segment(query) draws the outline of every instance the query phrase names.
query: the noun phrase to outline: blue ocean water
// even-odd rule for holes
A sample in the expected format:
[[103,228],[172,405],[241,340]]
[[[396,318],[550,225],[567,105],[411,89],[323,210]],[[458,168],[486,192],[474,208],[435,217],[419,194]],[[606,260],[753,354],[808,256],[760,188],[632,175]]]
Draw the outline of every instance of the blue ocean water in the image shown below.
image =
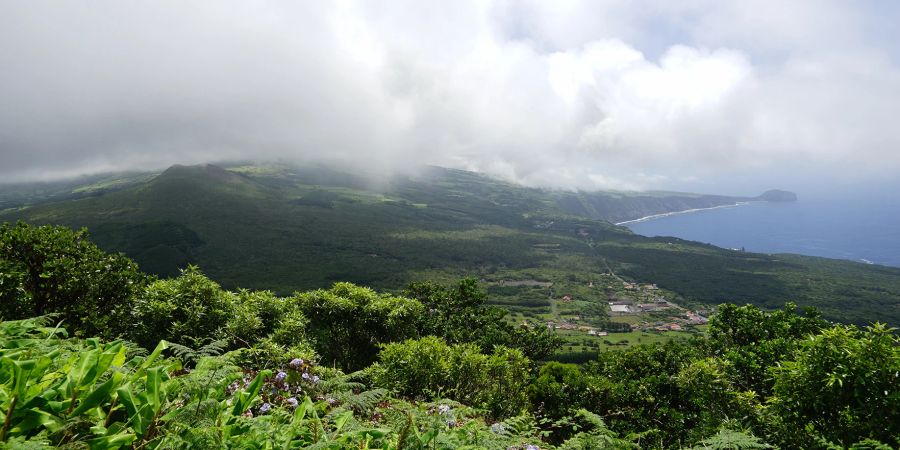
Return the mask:
[[851,260],[900,267],[900,199],[891,192],[883,190],[875,194],[844,195],[805,199],[790,203],[753,203],[732,207],[698,211],[626,224],[635,233],[648,236],[673,236],[723,247],[763,253],[793,253]]

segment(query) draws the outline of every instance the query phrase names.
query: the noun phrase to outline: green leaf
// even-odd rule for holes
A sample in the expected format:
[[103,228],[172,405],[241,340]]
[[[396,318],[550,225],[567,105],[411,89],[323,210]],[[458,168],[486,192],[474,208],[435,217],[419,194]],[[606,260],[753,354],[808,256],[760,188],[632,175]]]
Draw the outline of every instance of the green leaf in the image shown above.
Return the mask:
[[259,391],[265,378],[272,373],[268,370],[264,370],[259,373],[249,385],[247,390],[241,392],[235,397],[234,406],[232,410],[232,416],[239,416],[248,409],[258,394]]
[[24,412],[24,418],[9,430],[11,436],[26,434],[32,430],[42,427],[46,428],[49,432],[55,432],[61,429],[64,425],[64,421],[49,412],[36,409],[31,409]]
[[129,445],[137,439],[136,434],[116,434],[111,436],[105,436],[88,441],[89,448],[92,450],[115,450]]
[[79,406],[69,414],[70,418],[78,416],[86,411],[99,405],[107,401],[111,401],[111,394],[115,386],[121,383],[122,375],[118,373],[114,373],[108,380],[84,398]]

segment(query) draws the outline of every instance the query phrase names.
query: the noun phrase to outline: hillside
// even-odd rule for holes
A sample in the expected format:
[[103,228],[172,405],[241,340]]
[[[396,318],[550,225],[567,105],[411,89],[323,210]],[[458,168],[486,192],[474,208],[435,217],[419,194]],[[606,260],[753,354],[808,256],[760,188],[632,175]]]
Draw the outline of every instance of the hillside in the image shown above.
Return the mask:
[[560,209],[570,214],[619,223],[665,213],[715,207],[755,201],[773,202],[796,201],[797,195],[789,191],[771,190],[756,197],[740,197],[713,195],[704,195],[674,192],[591,192],[561,193],[557,194],[557,203]]
[[[429,279],[447,281],[470,275],[484,280],[493,301],[527,317],[553,320],[568,316],[590,319],[586,312],[604,306],[629,281],[658,285],[664,297],[688,305],[716,304],[727,301],[777,308],[787,300],[819,307],[828,318],[863,324],[877,319],[900,325],[900,269],[789,255],[767,255],[739,252],[672,238],[646,238],[592,217],[601,209],[578,211],[564,206],[569,198],[585,199],[602,197],[530,189],[464,171],[432,168],[416,176],[398,176],[379,182],[321,167],[219,166],[175,166],[151,179],[85,198],[54,200],[4,211],[0,219],[89,227],[92,238],[104,249],[124,252],[140,263],[141,269],[167,277],[192,262],[228,288],[270,289],[285,295],[295,290],[325,287],[336,281],[348,281],[395,290],[410,281]],[[684,197],[676,202],[731,201],[735,198]],[[503,287],[506,280],[537,282],[536,286]],[[570,304],[559,300],[566,292],[577,298]],[[647,207],[634,207],[632,214],[646,214]]]

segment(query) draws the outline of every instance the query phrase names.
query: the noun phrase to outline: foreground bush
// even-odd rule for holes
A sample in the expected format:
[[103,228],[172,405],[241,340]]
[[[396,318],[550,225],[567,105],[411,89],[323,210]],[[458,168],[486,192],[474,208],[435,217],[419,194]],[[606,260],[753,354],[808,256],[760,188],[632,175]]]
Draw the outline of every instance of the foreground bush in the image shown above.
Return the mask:
[[516,415],[524,411],[527,405],[526,388],[529,379],[530,362],[520,351],[497,346],[492,354],[482,354],[475,344],[449,345],[438,337],[426,337],[421,339],[385,345],[379,356],[379,362],[370,369],[375,384],[393,391],[406,398],[450,398],[469,405],[487,410],[491,417],[507,417]]
[[325,361],[336,364],[345,369],[357,370],[365,367],[375,359],[379,344],[406,339],[416,335],[418,322],[423,310],[422,304],[416,300],[384,294],[379,294],[368,288],[356,286],[350,283],[337,283],[330,289],[296,294],[290,301],[294,301],[305,316],[313,319],[309,326],[309,332],[316,345],[316,349]]
[[783,425],[782,439],[809,447],[819,438],[845,446],[867,438],[896,443],[900,437],[900,340],[893,330],[879,324],[864,330],[851,326],[835,326],[802,342],[795,357],[772,369],[775,381],[772,402],[773,411]]
[[22,319],[52,313],[58,314],[73,332],[86,336],[118,337],[128,331],[129,318],[135,296],[140,293],[150,278],[139,271],[136,264],[122,254],[108,254],[89,241],[86,230],[75,231],[59,226],[33,226],[18,222],[14,227],[7,224],[0,225],[0,318],[7,320]]
[[164,342],[147,356],[128,356],[129,349],[120,342],[104,343],[96,339],[69,339],[63,329],[51,328],[46,317],[0,323],[0,406],[4,424],[0,430],[0,448],[183,449],[265,449],[280,448],[381,449],[521,448],[540,443],[540,436],[526,418],[488,426],[476,411],[454,402],[416,404],[390,398],[384,390],[369,390],[336,370],[323,368],[311,361],[297,359],[283,362],[276,370],[257,371],[233,365],[228,357],[203,357],[192,371],[183,370],[179,361],[163,358]]

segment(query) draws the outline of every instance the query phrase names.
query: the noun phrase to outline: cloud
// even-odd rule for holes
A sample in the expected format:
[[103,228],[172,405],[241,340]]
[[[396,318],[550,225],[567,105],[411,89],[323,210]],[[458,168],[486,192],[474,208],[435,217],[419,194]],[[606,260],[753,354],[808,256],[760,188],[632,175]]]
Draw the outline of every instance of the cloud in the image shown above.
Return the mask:
[[729,184],[737,174],[856,171],[862,174],[900,169],[900,130],[891,121],[900,114],[900,73],[895,32],[878,3],[741,1],[545,2],[279,2],[48,2],[39,1],[0,3],[0,179],[19,180],[130,168],[160,168],[171,164],[233,159],[327,160],[386,171],[428,163],[468,168],[533,185],[567,188],[675,188]]

